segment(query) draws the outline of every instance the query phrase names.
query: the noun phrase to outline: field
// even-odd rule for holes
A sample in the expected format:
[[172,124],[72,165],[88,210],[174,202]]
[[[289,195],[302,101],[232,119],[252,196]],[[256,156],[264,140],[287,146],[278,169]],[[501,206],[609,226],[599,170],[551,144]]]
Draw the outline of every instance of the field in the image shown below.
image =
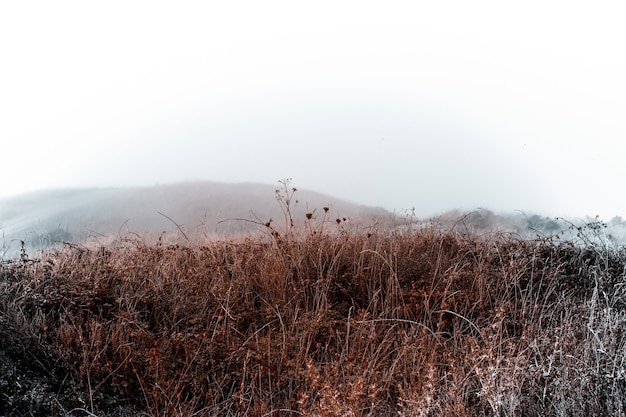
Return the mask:
[[73,245],[32,258],[25,252],[20,260],[2,262],[0,272],[0,416],[118,416],[244,416],[575,416],[626,415],[626,293],[626,252],[600,239],[601,221],[579,229],[577,240],[563,241],[549,235],[523,239],[504,233],[473,235],[431,226],[349,228],[342,219],[327,218],[320,208],[317,218],[292,219],[288,199],[281,201],[286,223],[259,224],[260,233],[236,240],[146,244],[131,235],[100,247]]

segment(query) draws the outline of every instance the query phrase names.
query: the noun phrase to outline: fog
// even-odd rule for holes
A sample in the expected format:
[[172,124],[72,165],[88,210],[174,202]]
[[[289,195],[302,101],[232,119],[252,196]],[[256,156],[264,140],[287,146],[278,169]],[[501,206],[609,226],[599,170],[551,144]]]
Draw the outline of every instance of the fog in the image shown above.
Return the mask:
[[0,7],[1,60],[0,71],[1,156],[0,197],[10,197],[37,190],[71,188],[141,187],[197,180],[275,184],[278,179],[291,177],[295,186],[341,198],[355,204],[383,207],[391,212],[413,209],[424,218],[454,210],[488,209],[502,214],[520,210],[548,216],[626,216],[625,167],[626,57],[623,53],[625,6],[615,1],[592,6],[568,2],[525,2],[516,6],[497,2],[314,2],[121,2],[4,2]]

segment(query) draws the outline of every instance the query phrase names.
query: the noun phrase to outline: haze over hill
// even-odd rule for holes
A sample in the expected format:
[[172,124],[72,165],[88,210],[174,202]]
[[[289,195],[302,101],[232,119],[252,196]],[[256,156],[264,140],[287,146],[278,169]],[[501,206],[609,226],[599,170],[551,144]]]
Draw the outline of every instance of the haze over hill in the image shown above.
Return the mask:
[[[30,247],[47,246],[51,243],[64,241],[81,242],[88,238],[100,238],[111,235],[122,236],[128,233],[135,233],[142,236],[173,232],[177,232],[179,226],[189,236],[231,236],[259,229],[259,225],[254,223],[272,221],[279,225],[284,225],[284,215],[277,200],[277,191],[282,185],[275,186],[251,183],[186,182],[152,187],[64,189],[35,192],[0,200],[0,226],[4,239],[4,253],[15,254],[22,240]],[[307,190],[297,190],[291,203],[294,219],[303,222],[308,212],[313,213],[315,220],[321,220],[324,215],[323,207],[328,207],[328,219],[345,218],[372,224],[379,218],[388,218],[390,213],[381,208],[363,206],[337,198]],[[279,195],[284,196],[285,190],[281,189]],[[292,192],[291,184],[287,189]]]
[[0,101],[3,174],[0,178],[0,198],[47,188],[138,187],[191,180],[271,183],[285,176],[293,177],[301,188],[321,191],[360,203],[400,211],[415,206],[418,217],[431,216],[455,208],[534,212],[552,216],[626,216],[626,194],[621,191],[626,173],[626,124],[622,121],[626,108],[626,55],[621,52],[626,34],[626,2],[612,2],[596,8],[581,2],[423,2],[323,1],[314,3],[286,1],[191,2],[115,1],[1,1],[0,6],[0,39],[4,39],[0,72]]
[[[150,243],[162,235],[172,242],[187,237],[198,239],[230,238],[265,229],[262,224],[270,220],[279,229],[285,225],[285,216],[277,197],[286,198],[285,191],[292,193],[292,185],[271,185],[251,183],[185,182],[151,187],[63,189],[34,192],[0,200],[0,256],[7,258],[19,256],[22,240],[28,252],[64,242],[81,243],[90,242],[104,244],[115,238],[126,237],[130,234]],[[313,191],[297,189],[291,201],[292,215],[297,227],[305,225],[306,213],[313,213],[312,223],[316,224],[326,219],[335,225],[335,219],[349,219],[348,225],[358,227],[436,224],[439,228],[450,229],[455,228],[460,233],[480,234],[495,231],[511,233],[524,237],[538,235],[552,235],[565,231],[569,237],[573,236],[570,223],[531,213],[495,213],[485,209],[479,209],[469,213],[452,210],[433,218],[416,218],[410,211],[392,213],[382,208],[365,206]],[[611,227],[605,236],[617,242],[626,242],[626,225],[620,217],[605,219]],[[578,225],[594,222],[594,218],[570,220]],[[329,207],[328,213],[324,213],[323,207]]]

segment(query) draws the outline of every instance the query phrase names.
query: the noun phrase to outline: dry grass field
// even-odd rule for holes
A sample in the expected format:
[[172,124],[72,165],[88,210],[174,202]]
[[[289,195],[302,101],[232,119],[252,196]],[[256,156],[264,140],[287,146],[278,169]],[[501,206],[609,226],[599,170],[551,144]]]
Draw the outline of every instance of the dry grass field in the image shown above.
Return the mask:
[[263,232],[245,239],[208,242],[204,244],[146,244],[132,236],[101,247],[70,245],[32,260],[25,252],[22,259],[3,263],[0,270],[0,415],[112,416],[117,415],[164,416],[574,416],[626,415],[626,289],[625,250],[592,239],[602,224],[597,223],[580,230],[580,241],[559,241],[549,236],[523,240],[502,232],[471,236],[434,227],[404,228],[347,228],[341,219],[323,218],[297,219],[305,228],[294,227],[288,194],[280,200],[286,223],[259,225]]

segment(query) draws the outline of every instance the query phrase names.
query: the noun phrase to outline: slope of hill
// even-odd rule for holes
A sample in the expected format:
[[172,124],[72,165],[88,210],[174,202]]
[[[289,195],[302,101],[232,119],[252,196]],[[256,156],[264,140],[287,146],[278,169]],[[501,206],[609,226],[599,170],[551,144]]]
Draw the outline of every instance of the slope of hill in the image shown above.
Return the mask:
[[[285,189],[282,184],[275,186],[250,183],[233,184],[213,182],[190,182],[150,187],[54,190],[30,193],[11,198],[0,200],[0,224],[3,248],[0,253],[8,257],[18,255],[22,240],[28,249],[50,246],[56,242],[81,242],[88,238],[101,238],[112,235],[118,236],[131,232],[141,235],[177,232],[179,227],[189,236],[231,236],[252,231],[259,228],[255,221],[266,222],[271,219],[278,224],[284,224],[284,214],[276,200],[277,196],[285,197],[286,192],[292,193],[290,186]],[[304,221],[307,212],[313,212],[315,217],[319,219],[324,215],[323,207],[329,207],[328,218],[351,218],[373,223],[378,217],[389,217],[385,209],[362,206],[323,194],[299,189],[292,197],[298,201],[291,201],[294,219]]]

